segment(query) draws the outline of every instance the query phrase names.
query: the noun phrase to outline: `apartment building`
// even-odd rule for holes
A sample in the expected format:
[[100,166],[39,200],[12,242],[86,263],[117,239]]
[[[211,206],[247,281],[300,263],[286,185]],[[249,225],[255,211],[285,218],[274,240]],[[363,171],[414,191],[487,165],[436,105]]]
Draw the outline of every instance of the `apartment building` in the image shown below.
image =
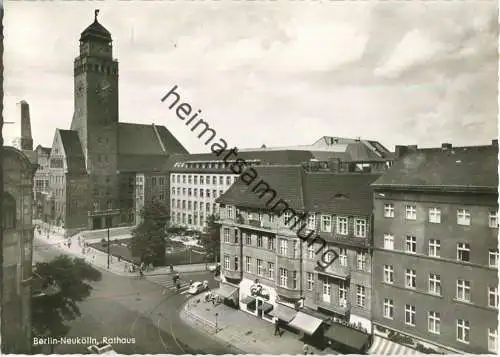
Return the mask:
[[51,149],[38,145],[35,150],[37,154],[38,166],[34,179],[34,184],[33,189],[35,202],[35,206],[34,210],[35,218],[42,219],[43,217],[43,213],[44,197],[48,194],[49,188],[49,178],[50,174],[49,165],[49,161],[50,153]]
[[[368,346],[368,336],[371,332],[371,263],[370,259],[372,190],[370,185],[381,175],[364,173],[311,172],[302,166],[263,166],[255,169],[259,176],[252,185],[239,180],[219,199],[221,219],[221,243],[222,281],[219,294],[237,301],[240,309],[270,322],[278,321],[299,332],[320,339],[326,338],[351,348],[353,352],[361,352]],[[324,261],[333,263],[327,266]]]
[[392,330],[438,350],[472,353],[498,353],[498,207],[498,143],[495,139],[490,146],[454,147],[450,144],[443,144],[441,148],[421,149],[414,147],[396,147],[396,156],[400,158],[388,172],[373,184],[375,192],[374,197],[373,317],[377,333],[386,334]]

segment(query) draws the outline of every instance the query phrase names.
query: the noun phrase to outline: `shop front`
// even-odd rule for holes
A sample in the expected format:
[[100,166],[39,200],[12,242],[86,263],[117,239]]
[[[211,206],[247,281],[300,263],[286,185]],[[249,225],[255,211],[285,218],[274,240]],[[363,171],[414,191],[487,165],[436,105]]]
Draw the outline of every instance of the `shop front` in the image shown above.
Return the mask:
[[240,297],[239,305],[241,310],[270,322],[273,322],[273,317],[271,313],[274,308],[274,303],[276,299],[276,293],[274,289],[268,286],[261,284],[258,280],[252,281],[248,279],[243,279],[239,285]]
[[232,285],[228,283],[221,283],[220,287],[214,290],[214,295],[219,296],[226,305],[237,308],[239,307],[238,305],[239,287],[237,286]]
[[324,336],[331,348],[343,354],[366,354],[370,346],[370,335],[359,330],[360,329],[353,328],[345,324],[334,323],[325,331]]

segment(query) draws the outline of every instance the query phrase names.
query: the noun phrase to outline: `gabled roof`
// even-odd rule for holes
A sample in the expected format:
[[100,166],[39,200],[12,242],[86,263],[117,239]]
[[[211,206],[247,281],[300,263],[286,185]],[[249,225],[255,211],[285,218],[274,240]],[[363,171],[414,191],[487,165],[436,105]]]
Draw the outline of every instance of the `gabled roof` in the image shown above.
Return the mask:
[[[216,201],[220,203],[234,205],[248,208],[261,209],[270,209],[280,199],[286,202],[291,209],[302,210],[304,206],[303,194],[302,190],[303,186],[303,170],[301,166],[295,165],[289,165],[287,166],[260,166],[254,168],[258,175],[256,179],[249,185],[242,181],[241,178],[237,181],[221,196]],[[268,200],[272,197],[268,194],[261,198],[259,197],[262,192],[261,189],[266,189],[265,185],[258,183],[262,180],[267,183],[271,189],[276,190],[276,198],[267,206]],[[253,192],[254,188],[257,192]]]
[[57,129],[59,133],[64,150],[66,159],[68,172],[86,172],[85,158],[79,138],[77,132],[72,130],[67,130]]
[[164,155],[176,153],[187,153],[187,151],[173,135],[163,126],[149,125],[130,123],[118,123],[118,155]]
[[411,152],[401,158],[381,177],[373,185],[378,188],[391,188],[442,189],[465,191],[483,189],[498,191],[498,148],[494,146],[469,146],[444,149],[440,148],[418,149]]
[[51,148],[45,147],[41,146],[43,145],[38,145],[35,150],[38,151],[39,151],[46,155],[50,155],[51,151]]
[[[240,179],[227,190],[223,195],[218,198],[217,202],[241,207],[259,209],[269,209],[280,199],[286,202],[289,206],[297,211],[306,212],[328,212],[337,214],[356,215],[368,216],[372,211],[372,189],[370,185],[381,175],[362,173],[308,172],[301,166],[290,165],[288,166],[274,166],[256,167],[258,178],[248,185]],[[268,206],[269,194],[260,199],[258,192],[252,192],[261,179],[267,183],[271,189],[276,190],[277,196]],[[258,187],[263,188],[263,184]]]

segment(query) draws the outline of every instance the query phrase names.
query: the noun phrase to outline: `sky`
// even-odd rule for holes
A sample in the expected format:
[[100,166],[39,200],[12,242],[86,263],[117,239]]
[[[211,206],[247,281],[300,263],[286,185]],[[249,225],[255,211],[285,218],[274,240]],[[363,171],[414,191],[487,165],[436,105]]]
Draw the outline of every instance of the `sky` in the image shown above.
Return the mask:
[[15,123],[4,125],[5,144],[9,144],[20,135],[19,101],[25,100],[29,103],[35,145],[51,146],[55,128],[69,129],[73,112],[73,59],[77,56],[80,33],[93,21],[95,8],[100,9],[99,20],[112,34],[114,55],[119,61],[120,71],[120,122],[165,125],[191,153],[209,150],[160,99],[176,84],[183,100],[203,112],[203,117],[229,145],[244,148],[311,144],[323,135],[377,140],[390,149],[397,145],[437,146],[445,142],[461,145],[487,144],[497,136],[498,20],[497,4],[494,0],[454,1],[293,1],[289,0],[261,1],[222,0],[218,1],[109,1],[9,1],[5,2],[4,33],[5,39],[4,120]]

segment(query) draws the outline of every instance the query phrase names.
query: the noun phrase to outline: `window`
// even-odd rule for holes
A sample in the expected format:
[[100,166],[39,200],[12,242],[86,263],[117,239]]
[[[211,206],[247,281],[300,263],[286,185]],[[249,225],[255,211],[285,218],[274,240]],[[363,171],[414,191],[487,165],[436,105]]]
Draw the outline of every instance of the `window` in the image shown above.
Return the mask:
[[488,306],[494,308],[498,308],[499,304],[499,297],[498,288],[496,287],[488,287]]
[[242,233],[245,234],[245,244],[249,246],[253,245],[252,244],[252,239],[251,235],[247,233]]
[[441,295],[441,284],[440,275],[432,273],[430,273],[429,276],[429,288],[428,292],[432,294],[439,295]]
[[365,219],[355,219],[355,235],[356,237],[365,238],[366,236],[367,223]]
[[238,257],[236,257],[234,258],[235,270],[238,271],[239,269],[239,261]]
[[284,217],[284,224],[289,224],[291,219],[291,213],[287,211],[283,213]]
[[200,184],[204,184],[204,176],[200,176]]
[[215,185],[217,184],[217,178],[218,177],[214,176],[212,178],[212,184]]
[[498,336],[497,329],[488,328],[488,349],[490,352],[497,353],[498,349]]
[[268,249],[271,250],[275,250],[275,238],[273,237],[268,237]]
[[298,240],[294,240],[293,242],[292,240],[293,248],[293,258],[300,258],[300,241]]
[[224,184],[224,180],[223,176],[219,176],[219,185],[223,185]]
[[470,211],[471,210],[465,209],[458,209],[457,212],[457,224],[460,225],[465,225],[469,226],[471,222]]
[[440,334],[440,313],[435,312],[431,310],[428,314],[428,331],[434,334]]
[[361,307],[365,307],[366,305],[366,289],[365,287],[360,285],[356,285],[356,304]]
[[429,222],[432,223],[441,223],[441,210],[438,208],[430,208],[429,211]]
[[321,216],[321,231],[324,232],[330,232],[332,231],[332,227],[331,216],[330,216],[325,215]]
[[495,211],[490,211],[489,216],[489,227],[492,228],[498,228],[498,211],[494,210]]
[[497,268],[498,266],[499,257],[499,253],[498,249],[490,249],[489,252],[489,266],[492,267]]
[[287,254],[287,240],[285,239],[280,239],[279,242],[279,249],[280,255],[286,256]]
[[364,252],[358,252],[357,255],[357,269],[361,271],[364,271],[366,268],[366,253]]
[[416,309],[414,305],[405,304],[405,324],[412,326],[416,325],[415,324]]
[[406,215],[407,216],[405,216],[407,220],[416,220],[416,206],[412,205],[406,205],[405,211]]
[[282,287],[287,287],[288,277],[288,272],[287,270],[283,268],[279,268],[279,277],[280,277],[279,281],[279,285]]
[[224,228],[223,236],[224,238],[224,243],[230,243],[230,229],[228,228]]
[[416,270],[412,269],[406,269],[405,278],[405,286],[408,288],[416,288]]
[[226,176],[226,185],[231,185],[231,177],[230,176]]
[[394,204],[385,204],[384,207],[384,217],[389,218],[394,218],[395,216],[395,211]]
[[307,272],[306,275],[306,286],[308,291],[312,291],[314,286],[314,274],[309,272]]
[[346,307],[347,305],[347,286],[346,282],[341,280],[338,285],[339,291],[339,305],[342,307]]
[[308,246],[307,252],[309,260],[310,259],[314,259],[315,257],[315,249],[314,244],[310,244],[312,245]]
[[470,289],[471,288],[470,281],[460,279],[458,280],[457,281],[457,294],[456,296],[457,300],[463,301],[466,302],[470,302],[471,298],[471,294]]
[[469,321],[458,319],[457,322],[457,341],[468,344],[470,341],[470,326]]
[[263,261],[261,259],[257,259],[257,275],[262,276],[263,274],[263,265],[262,267]]
[[339,251],[339,264],[342,266],[346,266],[348,265],[347,258],[347,250],[344,248],[340,248]]
[[428,243],[428,255],[432,257],[440,257],[440,240],[432,239],[430,239]]
[[252,258],[247,256],[245,258],[245,271],[248,273],[252,273]]
[[193,178],[193,182],[196,186],[198,183],[198,176],[196,175],[195,174]]
[[191,184],[192,182],[192,176],[190,175],[188,175],[188,183]]
[[206,196],[208,198],[210,198],[210,190],[208,189],[205,190]]
[[313,213],[309,215],[308,218],[307,228],[311,230],[314,230],[316,227],[316,217],[314,213]]
[[16,226],[16,202],[14,198],[10,194],[6,193],[3,200],[2,204],[1,215],[2,213],[3,227],[5,229],[14,229]]
[[347,235],[348,233],[348,219],[345,217],[337,217],[337,232],[338,234]]
[[274,263],[268,262],[267,265],[267,277],[272,280],[274,280]]
[[384,234],[384,249],[388,249],[393,250],[394,248],[394,236],[390,234]]
[[470,245],[466,243],[458,243],[457,246],[457,259],[458,261],[469,262],[470,260]]
[[406,242],[405,251],[408,253],[416,254],[416,237],[414,236],[407,236],[406,238]]
[[323,280],[322,284],[323,300],[325,300],[325,296],[328,297],[327,299],[328,301],[331,294],[331,286],[328,280]]
[[392,299],[386,298],[384,299],[383,308],[383,315],[384,317],[389,319],[393,319],[394,311],[394,304]]
[[224,269],[229,270],[230,270],[230,257],[227,255],[225,255],[224,258]]
[[257,247],[262,248],[263,246],[263,237],[260,235],[258,235],[257,238]]
[[394,282],[394,269],[392,265],[384,265],[384,282],[386,283],[393,284]]
[[292,289],[296,289],[297,287],[297,271],[292,271],[291,274],[292,281],[292,285],[291,287]]

